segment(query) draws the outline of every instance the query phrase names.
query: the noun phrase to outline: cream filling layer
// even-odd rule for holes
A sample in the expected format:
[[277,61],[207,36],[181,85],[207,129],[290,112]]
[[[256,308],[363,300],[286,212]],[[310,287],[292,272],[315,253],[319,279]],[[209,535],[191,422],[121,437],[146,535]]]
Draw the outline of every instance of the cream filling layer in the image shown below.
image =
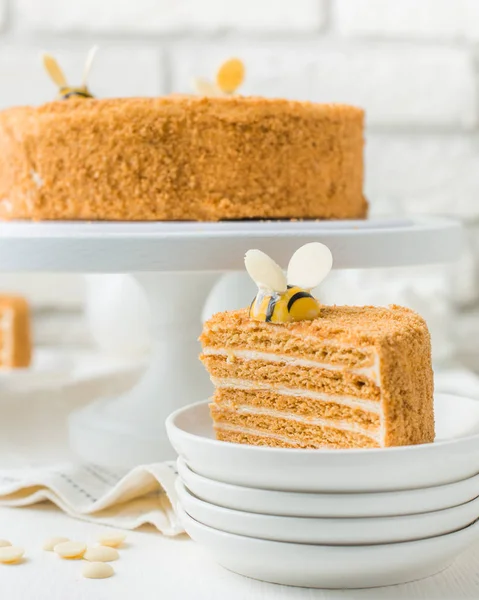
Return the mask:
[[302,359],[287,355],[247,350],[232,350],[220,348],[207,347],[203,349],[203,354],[211,356],[225,356],[232,360],[239,358],[247,361],[254,360],[260,360],[269,362],[282,363],[293,366],[326,369],[324,370],[342,371],[366,377],[371,380],[377,385],[380,385],[379,364],[379,358],[376,351],[374,354],[374,364],[368,367],[357,367],[351,368],[343,365],[339,365],[306,359]]
[[[277,440],[289,444],[294,444],[295,440],[285,436],[279,434],[267,432],[260,430],[238,427],[233,426],[225,424],[216,424],[215,426],[217,430],[222,430],[234,432]],[[330,448],[333,446],[330,444],[309,444],[317,449],[324,448]],[[298,447],[305,447],[301,442],[297,442]]]
[[284,395],[299,397],[309,398],[323,402],[340,404],[352,408],[358,408],[370,412],[381,414],[381,403],[377,401],[364,400],[350,396],[336,395],[311,391],[306,389],[298,389],[279,386],[269,383],[232,378],[218,378],[212,377],[211,380],[215,387],[249,390],[265,390]]
[[241,414],[261,415],[281,419],[285,419],[298,422],[304,424],[315,425],[327,428],[361,434],[374,440],[379,443],[381,434],[380,426],[374,431],[366,429],[355,423],[343,420],[337,420],[316,418],[310,419],[292,413],[284,412],[266,408],[260,408],[244,405],[233,407],[228,403],[215,404],[220,408],[223,406],[230,408],[234,408],[235,412]]
[[[236,432],[248,435],[253,435],[266,438],[275,439],[289,444],[294,443],[294,440],[285,436],[260,430],[258,430],[233,426],[226,424],[220,423],[222,424],[215,424],[215,429]],[[313,446],[320,449],[322,446],[318,444]]]

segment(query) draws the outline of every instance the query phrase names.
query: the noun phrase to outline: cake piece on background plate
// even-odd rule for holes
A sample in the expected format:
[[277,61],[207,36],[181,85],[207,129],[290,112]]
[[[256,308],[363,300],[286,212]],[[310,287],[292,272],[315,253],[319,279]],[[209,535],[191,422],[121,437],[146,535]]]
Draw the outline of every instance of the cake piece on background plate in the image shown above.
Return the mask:
[[290,260],[287,280],[281,269],[266,255],[256,250],[247,252],[246,268],[258,285],[259,291],[249,309],[219,313],[206,322],[200,339],[204,348],[201,357],[215,386],[215,392],[210,406],[217,438],[226,441],[250,444],[298,448],[367,448],[427,443],[434,441],[433,380],[429,334],[425,321],[413,311],[399,306],[381,307],[322,306],[310,293],[328,273],[332,265],[331,254],[325,245],[314,243],[301,247]]
[[23,297],[10,295],[0,294],[0,368],[14,368],[29,367],[31,360],[32,349],[31,336],[30,313],[29,305]]

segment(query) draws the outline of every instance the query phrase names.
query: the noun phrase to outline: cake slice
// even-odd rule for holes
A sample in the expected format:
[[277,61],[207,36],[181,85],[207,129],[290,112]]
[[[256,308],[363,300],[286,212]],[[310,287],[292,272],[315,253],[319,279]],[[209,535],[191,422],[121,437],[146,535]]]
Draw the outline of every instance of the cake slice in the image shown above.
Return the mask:
[[30,320],[30,310],[27,302],[22,296],[0,295],[0,368],[10,368],[29,367],[31,360],[31,343]]
[[434,441],[433,386],[429,333],[424,320],[411,310],[397,306],[386,308],[373,307],[321,306],[318,318],[288,323],[274,323],[252,319],[247,310],[218,313],[206,323],[200,339],[203,347],[201,358],[216,388],[210,407],[217,438],[225,441],[249,444],[296,448],[358,448],[396,446],[425,443]]

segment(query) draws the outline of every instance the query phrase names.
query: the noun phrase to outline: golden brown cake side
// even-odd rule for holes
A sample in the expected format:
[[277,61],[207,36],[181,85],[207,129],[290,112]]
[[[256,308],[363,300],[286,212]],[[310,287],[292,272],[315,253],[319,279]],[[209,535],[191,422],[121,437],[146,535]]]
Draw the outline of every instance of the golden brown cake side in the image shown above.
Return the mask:
[[409,327],[400,332],[395,332],[386,337],[380,344],[382,401],[385,426],[385,446],[395,446],[433,442],[435,436],[433,398],[433,374],[431,363],[430,335],[425,322],[417,320],[414,327]]
[[30,365],[32,352],[31,345],[30,312],[28,304],[24,298],[16,296],[2,295],[0,297],[0,368],[16,368],[27,367]]
[[19,107],[0,112],[0,219],[189,220],[253,219],[262,218],[348,219],[366,217],[367,206],[363,193],[363,111],[354,107],[246,97],[210,98],[173,96],[164,98],[122,99],[75,99],[50,103],[37,108]]
[[251,320],[245,310],[217,314],[205,324],[201,339],[203,350],[201,358],[209,372],[216,389],[211,406],[211,412],[219,440],[289,447],[378,447],[425,443],[434,441],[433,389],[429,334],[424,320],[411,310],[395,306],[389,307],[322,307],[321,316],[315,320],[280,325]]

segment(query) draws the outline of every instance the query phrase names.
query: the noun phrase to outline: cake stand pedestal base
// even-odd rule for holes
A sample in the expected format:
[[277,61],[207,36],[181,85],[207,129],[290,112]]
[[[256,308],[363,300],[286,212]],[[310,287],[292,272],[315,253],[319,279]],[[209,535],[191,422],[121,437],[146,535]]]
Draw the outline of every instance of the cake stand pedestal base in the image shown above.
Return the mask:
[[201,314],[205,300],[219,274],[203,272],[154,273],[146,272],[133,275],[146,292],[151,312],[151,324],[154,341],[149,366],[134,388],[122,396],[113,399],[103,399],[73,414],[70,419],[70,438],[74,449],[83,459],[104,465],[126,467],[175,458],[175,453],[167,439],[164,424],[167,416],[179,407],[206,397],[211,393],[212,388],[205,370],[198,358],[200,347],[197,339],[201,329]]

